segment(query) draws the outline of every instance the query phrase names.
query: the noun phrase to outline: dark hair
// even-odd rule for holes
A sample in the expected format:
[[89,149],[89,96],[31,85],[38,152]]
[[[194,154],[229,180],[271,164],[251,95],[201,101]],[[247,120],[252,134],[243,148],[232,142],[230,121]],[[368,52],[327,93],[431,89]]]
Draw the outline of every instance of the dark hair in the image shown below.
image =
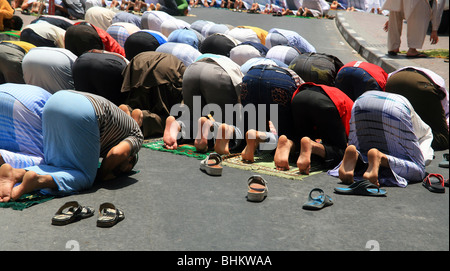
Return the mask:
[[11,20],[12,20],[11,27],[14,30],[21,30],[22,26],[23,26],[23,22],[22,18],[16,15],[14,15]]

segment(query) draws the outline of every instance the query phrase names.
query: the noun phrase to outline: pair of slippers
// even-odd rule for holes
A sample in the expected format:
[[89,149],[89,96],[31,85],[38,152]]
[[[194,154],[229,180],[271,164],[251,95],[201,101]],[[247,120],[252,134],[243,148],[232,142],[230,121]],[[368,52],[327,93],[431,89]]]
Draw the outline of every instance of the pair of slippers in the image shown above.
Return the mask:
[[[52,225],[60,226],[69,224],[83,219],[88,218],[93,216],[95,211],[94,208],[87,206],[82,206],[76,201],[70,201],[61,206],[55,214],[52,219]],[[117,208],[111,203],[102,203],[99,208],[99,215],[97,221],[97,227],[111,227],[113,226],[125,218],[124,214],[121,210]]]
[[[354,183],[346,188],[336,187],[333,191],[338,194],[351,195],[355,195],[383,197],[387,195],[386,190],[380,188],[376,185],[372,183],[368,180],[363,180]],[[312,210],[319,210],[325,207],[333,205],[334,203],[331,197],[325,194],[323,190],[319,188],[315,188],[310,191],[308,198],[308,201],[303,204],[303,209]],[[312,196],[318,193],[318,196]]]
[[436,193],[445,193],[445,186],[449,187],[449,183],[448,179],[444,181],[444,177],[440,174],[432,173],[429,173],[424,179],[422,183],[423,186],[431,192]]

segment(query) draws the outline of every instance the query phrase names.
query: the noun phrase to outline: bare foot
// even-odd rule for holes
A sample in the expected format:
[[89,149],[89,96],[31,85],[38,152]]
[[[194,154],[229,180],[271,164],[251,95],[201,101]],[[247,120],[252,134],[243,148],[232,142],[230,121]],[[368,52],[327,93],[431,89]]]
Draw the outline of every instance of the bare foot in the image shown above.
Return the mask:
[[372,183],[378,186],[379,186],[378,178],[378,174],[380,166],[389,167],[386,155],[374,148],[369,150],[367,154],[369,166],[365,173],[363,174],[363,178],[368,180]]
[[229,142],[233,135],[234,129],[234,127],[230,125],[224,123],[219,126],[218,132],[216,138],[214,149],[218,154],[229,154]]
[[136,121],[140,128],[142,126],[143,122],[143,114],[142,110],[138,109],[134,109],[131,113],[131,117]]
[[16,200],[24,194],[29,193],[33,191],[45,188],[57,188],[57,186],[53,179],[50,175],[39,175],[35,172],[31,171],[27,171],[23,176],[21,183],[13,188],[11,194],[13,199]]
[[289,170],[289,155],[291,150],[293,146],[294,145],[292,141],[288,139],[285,135],[283,135],[279,137],[279,138],[277,146],[274,157],[274,161],[276,169],[279,170]]
[[210,129],[213,123],[212,121],[205,117],[201,117],[198,121],[198,132],[196,137],[194,141],[194,147],[195,145],[197,151],[200,152],[206,152],[208,149],[208,142],[210,131]]
[[13,168],[8,164],[3,164],[0,168],[0,202],[8,202],[11,198],[11,194],[14,184],[15,186],[16,180],[14,176]]
[[352,184],[354,181],[354,170],[357,162],[358,156],[359,155],[354,145],[349,145],[346,149],[346,150],[344,154],[343,160],[339,168],[339,179],[345,184]]
[[308,137],[303,137],[301,140],[300,144],[301,144],[299,157],[297,161],[297,167],[299,168],[299,172],[302,174],[310,175],[309,174],[311,166],[311,162],[312,144],[312,140]]
[[164,132],[163,137],[164,147],[168,149],[174,150],[177,149],[177,140],[178,134],[181,128],[176,120],[174,116],[170,116],[166,119],[166,123]]
[[249,162],[254,162],[254,154],[259,144],[265,140],[266,136],[264,132],[260,132],[252,129],[252,130],[247,131],[247,132],[245,136],[246,142],[247,143],[245,148],[244,149],[241,154],[242,160]]

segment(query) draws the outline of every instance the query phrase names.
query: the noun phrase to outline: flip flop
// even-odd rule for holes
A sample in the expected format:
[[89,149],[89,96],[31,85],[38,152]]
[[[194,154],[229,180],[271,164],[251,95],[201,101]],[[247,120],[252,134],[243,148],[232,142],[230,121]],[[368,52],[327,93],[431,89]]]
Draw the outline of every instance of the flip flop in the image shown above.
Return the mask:
[[91,207],[86,206],[82,206],[76,201],[67,202],[62,206],[59,209],[55,214],[52,219],[52,225],[58,225],[56,226],[66,225],[80,220],[86,218],[93,216],[95,210]]
[[388,55],[393,56],[397,56],[398,54],[398,52],[394,51],[388,51]]
[[372,183],[368,180],[363,180],[354,183],[348,187],[347,188],[343,188],[337,187],[334,189],[336,193],[340,194],[351,195],[375,196],[386,196],[387,192],[386,190],[382,189],[381,189],[376,185]]
[[200,170],[201,170],[212,176],[221,176],[222,174],[223,168],[221,165],[222,159],[220,155],[216,153],[210,153],[206,158],[200,162]]
[[[422,183],[422,185],[426,188],[431,192],[436,193],[445,193],[445,186],[444,188],[445,182],[443,177],[441,174],[429,173],[424,179]],[[433,178],[437,179],[437,182],[434,180],[431,179]]]
[[117,208],[111,203],[104,203],[100,205],[99,210],[99,216],[97,220],[97,227],[111,227],[121,221],[125,218],[124,214],[121,210]]
[[[308,201],[303,204],[303,209],[312,210],[319,210],[325,207],[330,206],[334,204],[332,200],[332,198],[325,194],[323,190],[319,188],[315,188],[310,191],[308,198]],[[313,192],[317,192],[320,194],[316,197],[312,197]]]
[[260,202],[264,200],[268,193],[267,181],[265,179],[258,175],[252,175],[248,180],[248,185],[247,200],[249,201],[256,202]]
[[444,153],[443,155],[443,159],[439,164],[438,166],[444,168],[449,168],[449,153]]
[[428,55],[427,55],[423,53],[419,53],[415,55],[406,55],[407,58],[428,58]]

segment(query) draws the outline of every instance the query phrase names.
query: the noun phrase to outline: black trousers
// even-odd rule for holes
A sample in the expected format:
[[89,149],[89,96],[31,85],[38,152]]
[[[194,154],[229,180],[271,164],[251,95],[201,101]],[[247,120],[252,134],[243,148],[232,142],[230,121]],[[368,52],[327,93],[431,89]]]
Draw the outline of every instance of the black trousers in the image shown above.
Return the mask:
[[338,111],[334,103],[320,87],[315,86],[311,86],[297,93],[293,98],[291,106],[292,110],[295,133],[294,141],[298,146],[301,139],[306,136],[314,140],[321,139],[326,152],[325,165],[328,169],[335,166],[342,160],[347,144],[347,137],[344,125],[343,125]]

